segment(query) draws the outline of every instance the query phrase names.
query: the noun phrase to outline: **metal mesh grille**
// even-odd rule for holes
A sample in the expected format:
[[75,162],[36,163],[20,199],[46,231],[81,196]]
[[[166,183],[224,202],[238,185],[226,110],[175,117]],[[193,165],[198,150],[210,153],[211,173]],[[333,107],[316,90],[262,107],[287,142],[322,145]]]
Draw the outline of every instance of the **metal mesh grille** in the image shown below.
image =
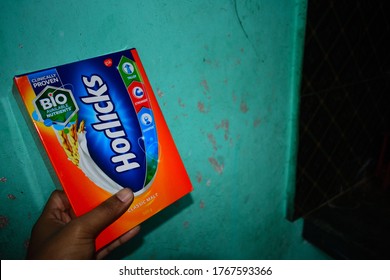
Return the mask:
[[390,42],[389,4],[385,1],[309,1],[308,8],[300,108],[299,141],[296,194],[294,218],[304,216],[353,186],[369,166],[375,165],[378,156],[383,135],[389,128],[390,95],[389,86],[389,64]]

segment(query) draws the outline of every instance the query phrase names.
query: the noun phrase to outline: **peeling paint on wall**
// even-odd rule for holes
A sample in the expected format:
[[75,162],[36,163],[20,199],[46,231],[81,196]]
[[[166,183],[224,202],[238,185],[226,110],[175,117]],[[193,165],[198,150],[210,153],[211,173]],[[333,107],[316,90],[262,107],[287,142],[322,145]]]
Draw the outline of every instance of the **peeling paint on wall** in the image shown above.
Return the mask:
[[215,126],[217,130],[219,129],[223,129],[224,131],[224,139],[227,140],[228,140],[229,136],[229,120],[225,119],[220,122],[220,123]]
[[7,227],[9,223],[8,217],[4,216],[5,215],[0,215],[0,229]]
[[208,139],[212,145],[214,150],[216,151],[218,149],[217,146],[216,140],[213,134],[212,133],[208,133],[207,135]]
[[186,106],[183,102],[181,98],[179,96],[178,101],[179,106],[184,108]]
[[242,100],[241,99],[240,107],[240,111],[243,113],[247,113],[249,109],[247,104],[246,101]]
[[199,171],[196,176],[196,179],[198,183],[201,183],[202,181],[202,175]]
[[207,108],[205,108],[205,104],[203,102],[199,101],[197,106],[199,111],[202,113],[208,113],[209,111],[209,109]]
[[201,84],[206,91],[209,91],[209,88],[207,80],[203,80],[202,79]]
[[255,128],[259,126],[261,122],[261,119],[259,118],[255,118],[257,119],[254,119],[253,123],[253,127],[255,127]]
[[157,92],[158,97],[162,98],[164,95],[164,94],[158,87]]
[[223,172],[224,166],[224,165],[218,162],[214,157],[211,157],[208,159],[210,163],[214,169],[218,174],[221,174]]

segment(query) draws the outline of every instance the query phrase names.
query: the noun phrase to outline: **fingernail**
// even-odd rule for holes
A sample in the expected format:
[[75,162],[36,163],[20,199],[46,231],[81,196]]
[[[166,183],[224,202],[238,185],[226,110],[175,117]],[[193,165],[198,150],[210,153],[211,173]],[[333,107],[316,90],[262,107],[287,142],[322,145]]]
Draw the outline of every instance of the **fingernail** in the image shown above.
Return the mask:
[[141,227],[142,226],[138,225],[137,226],[133,228],[128,232],[134,233],[138,233],[140,231]]
[[127,202],[132,198],[133,194],[133,192],[128,188],[123,188],[123,189],[116,193],[117,198],[121,201],[125,203],[126,202]]

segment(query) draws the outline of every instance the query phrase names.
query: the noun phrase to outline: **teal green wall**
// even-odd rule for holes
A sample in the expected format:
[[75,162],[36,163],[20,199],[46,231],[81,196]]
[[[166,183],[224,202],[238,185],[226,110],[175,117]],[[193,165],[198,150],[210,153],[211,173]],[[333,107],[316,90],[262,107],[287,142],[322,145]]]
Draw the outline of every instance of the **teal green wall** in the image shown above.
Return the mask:
[[12,93],[12,79],[14,75],[133,47],[137,48],[166,119],[194,186],[192,193],[143,224],[143,230],[139,237],[113,254],[111,258],[154,259],[317,259],[328,258],[301,238],[302,221],[289,222],[286,218],[293,194],[295,168],[297,105],[305,17],[306,1],[291,0],[203,1],[86,1],[2,0],[0,4],[0,68],[0,161],[0,259],[23,258],[32,226],[54,186],[54,182],[42,158]]

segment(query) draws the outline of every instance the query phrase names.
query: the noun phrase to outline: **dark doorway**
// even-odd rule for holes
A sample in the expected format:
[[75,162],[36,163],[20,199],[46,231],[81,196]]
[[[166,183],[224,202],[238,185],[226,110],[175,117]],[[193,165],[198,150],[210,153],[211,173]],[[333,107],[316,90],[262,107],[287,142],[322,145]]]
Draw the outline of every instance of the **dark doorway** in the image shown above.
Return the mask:
[[389,62],[390,52],[390,7],[387,1],[319,1],[309,0],[308,5],[302,82],[301,87],[299,141],[294,219],[301,217],[305,219],[304,234],[305,238],[335,258],[346,259],[375,259],[390,258],[390,217],[389,152],[390,148],[389,137],[390,90],[389,86],[390,72]]

